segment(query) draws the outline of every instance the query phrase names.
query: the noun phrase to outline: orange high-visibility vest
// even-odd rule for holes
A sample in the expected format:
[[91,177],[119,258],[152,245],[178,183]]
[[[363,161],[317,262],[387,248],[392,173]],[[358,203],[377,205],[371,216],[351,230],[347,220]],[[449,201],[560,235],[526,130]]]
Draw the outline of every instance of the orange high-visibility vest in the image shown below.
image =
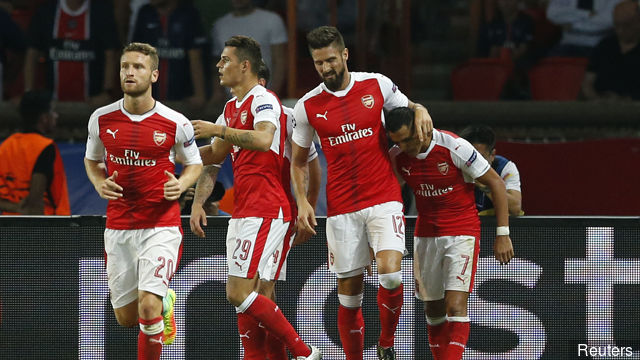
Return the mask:
[[[44,215],[71,215],[68,194],[67,181],[61,156],[58,148],[52,140],[36,133],[16,133],[5,140],[0,146],[0,198],[11,202],[18,203],[29,194],[33,169],[39,156],[46,147],[53,143],[56,153],[53,170],[53,178],[50,185],[44,194]],[[13,215],[17,213],[0,212],[4,215]]]

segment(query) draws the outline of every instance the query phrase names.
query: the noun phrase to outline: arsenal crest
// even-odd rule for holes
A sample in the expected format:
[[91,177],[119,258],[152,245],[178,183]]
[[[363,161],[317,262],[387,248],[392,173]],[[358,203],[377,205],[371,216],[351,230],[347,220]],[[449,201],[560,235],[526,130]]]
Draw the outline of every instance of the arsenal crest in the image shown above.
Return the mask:
[[444,163],[438,163],[437,165],[439,172],[443,175],[447,175],[449,170],[449,164],[446,162],[442,162]]
[[156,145],[161,146],[165,141],[167,136],[165,132],[160,132],[162,131],[155,130],[153,134],[153,138]]
[[247,116],[247,111],[245,110],[241,112],[240,117],[241,122],[244,126],[246,124]]
[[370,95],[366,95],[361,98],[362,103],[366,108],[370,109],[372,108],[374,104],[374,100],[373,96],[369,94]]

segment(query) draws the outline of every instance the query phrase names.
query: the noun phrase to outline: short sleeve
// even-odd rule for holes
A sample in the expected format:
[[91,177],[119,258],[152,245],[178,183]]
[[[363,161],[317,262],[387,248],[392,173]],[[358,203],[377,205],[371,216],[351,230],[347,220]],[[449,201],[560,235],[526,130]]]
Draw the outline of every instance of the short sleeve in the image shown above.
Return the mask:
[[103,161],[105,153],[105,148],[99,136],[99,126],[98,115],[95,113],[91,115],[88,125],[88,136],[86,145],[85,158],[95,161]]
[[307,159],[307,163],[311,162],[312,161],[319,156],[316,148],[315,143],[312,142],[310,147]]
[[279,119],[281,114],[281,107],[279,102],[271,93],[265,92],[266,93],[256,95],[253,100],[251,106],[251,110],[254,117],[254,129],[258,122],[268,121],[278,128],[280,127]]
[[453,149],[450,149],[452,161],[454,162],[455,166],[461,170],[465,177],[465,181],[470,182],[483,175],[490,169],[490,165],[487,160],[482,157],[472,145],[466,140],[462,138],[455,138],[457,146]]
[[391,80],[387,77],[383,75],[379,74],[378,79],[379,84],[384,100],[384,109],[391,110],[400,107],[404,107],[408,106],[408,99]]
[[310,148],[315,134],[315,130],[309,123],[304,104],[304,100],[299,100],[294,107],[294,111],[295,125],[293,130],[292,141],[301,147]]
[[520,177],[519,172],[515,164],[510,160],[505,166],[501,172],[500,177],[504,180],[505,184],[507,190],[514,190],[520,192],[521,188]]
[[202,162],[197,145],[195,141],[194,130],[190,122],[183,116],[177,123],[177,128],[174,148],[177,156],[181,159],[184,159],[184,165],[188,165],[201,164]]

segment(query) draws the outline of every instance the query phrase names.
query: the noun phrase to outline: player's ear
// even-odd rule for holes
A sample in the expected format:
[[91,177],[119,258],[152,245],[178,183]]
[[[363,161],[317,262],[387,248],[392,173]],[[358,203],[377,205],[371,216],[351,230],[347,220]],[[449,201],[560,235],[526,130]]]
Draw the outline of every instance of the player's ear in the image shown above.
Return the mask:
[[345,47],[342,53],[342,56],[345,62],[346,61],[348,60],[349,54],[348,48]]
[[151,82],[153,83],[157,82],[159,74],[159,70],[157,69],[156,69],[152,71],[152,73]]

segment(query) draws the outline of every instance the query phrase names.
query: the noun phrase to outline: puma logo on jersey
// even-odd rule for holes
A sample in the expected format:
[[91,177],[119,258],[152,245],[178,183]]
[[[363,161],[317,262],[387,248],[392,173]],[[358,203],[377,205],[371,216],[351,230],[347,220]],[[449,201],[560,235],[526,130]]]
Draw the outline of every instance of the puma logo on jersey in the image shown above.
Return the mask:
[[247,332],[243,334],[241,333],[239,333],[240,338],[245,338],[250,339],[250,336],[248,335],[250,332],[250,330],[247,330]]
[[319,118],[324,118],[324,120],[328,120],[327,117],[328,110],[327,112],[326,110],[324,114],[316,114],[316,117]]
[[240,269],[242,272],[242,267],[243,265],[239,263],[236,261],[235,260],[235,265],[237,265]]
[[463,285],[465,282],[467,280],[459,276],[456,277],[456,278],[461,281],[462,281]]
[[406,167],[402,167],[401,170],[406,173],[407,176],[410,176],[410,173],[411,167],[407,168]]
[[395,314],[396,310],[400,309],[399,308],[399,306],[392,308],[391,308],[386,304],[382,303],[384,304],[381,305],[390,311],[394,314]]
[[364,327],[360,327],[359,329],[354,329],[350,330],[350,333],[360,333],[362,336],[363,334]]
[[106,132],[107,133],[113,136],[113,140],[114,139],[116,138],[116,134],[119,130],[120,129],[116,129],[115,131],[110,130],[112,129],[107,129]]

